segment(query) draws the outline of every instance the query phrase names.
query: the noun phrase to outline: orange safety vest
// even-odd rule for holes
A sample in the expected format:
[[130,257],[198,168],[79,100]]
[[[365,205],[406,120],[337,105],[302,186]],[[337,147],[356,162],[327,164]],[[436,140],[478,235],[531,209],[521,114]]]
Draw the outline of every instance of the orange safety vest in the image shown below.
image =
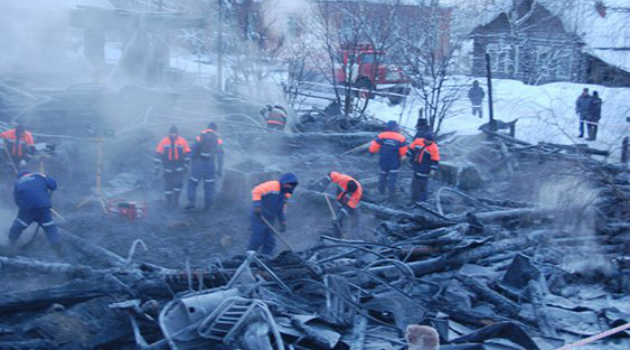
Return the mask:
[[286,116],[281,110],[277,108],[273,108],[269,113],[267,119],[267,124],[274,124],[278,125],[283,126],[286,124]]
[[410,146],[411,149],[415,152],[413,160],[417,163],[422,163],[425,155],[428,151],[431,161],[435,162],[439,162],[440,158],[439,149],[436,143],[434,142],[430,145],[426,146],[424,138],[419,138],[414,140]]
[[[362,195],[362,187],[360,183],[356,180],[350,176],[345,174],[335,172],[331,172],[330,177],[333,183],[335,183],[339,186],[341,190],[337,196],[337,200],[342,204],[344,204],[353,209],[357,208],[360,202]],[[358,186],[357,190],[350,196],[348,196],[347,186],[350,181],[356,182]]]
[[16,134],[16,129],[12,129],[4,132],[0,134],[0,138],[5,139],[10,146],[9,150],[12,156],[17,156],[21,157],[28,152],[28,146],[34,146],[34,140],[32,134],[25,130],[18,140]]
[[183,137],[179,137],[173,141],[170,137],[167,136],[162,139],[158,145],[155,152],[162,156],[162,160],[170,162],[176,162],[180,160],[192,151],[191,150],[187,142]]

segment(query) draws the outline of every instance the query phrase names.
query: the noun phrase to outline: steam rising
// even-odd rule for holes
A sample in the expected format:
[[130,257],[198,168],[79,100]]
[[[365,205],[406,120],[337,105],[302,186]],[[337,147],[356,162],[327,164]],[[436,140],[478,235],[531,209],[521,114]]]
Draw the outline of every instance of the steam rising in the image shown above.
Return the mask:
[[14,79],[35,78],[38,82],[47,86],[65,86],[85,80],[86,75],[89,74],[89,68],[83,59],[78,54],[78,48],[73,48],[73,42],[79,33],[70,27],[69,23],[70,7],[66,2],[59,0],[29,0],[27,1],[3,1],[0,13],[0,43],[4,54],[0,56],[0,75]]
[[555,232],[562,232],[556,236],[566,236],[566,238],[582,239],[584,243],[592,252],[586,260],[576,255],[567,255],[564,262],[564,268],[570,271],[589,271],[597,269],[609,270],[611,264],[603,258],[603,251],[596,239],[597,206],[599,199],[599,191],[587,180],[582,177],[572,176],[552,176],[542,183],[539,190],[539,203],[546,208],[553,209],[556,217],[555,224]]

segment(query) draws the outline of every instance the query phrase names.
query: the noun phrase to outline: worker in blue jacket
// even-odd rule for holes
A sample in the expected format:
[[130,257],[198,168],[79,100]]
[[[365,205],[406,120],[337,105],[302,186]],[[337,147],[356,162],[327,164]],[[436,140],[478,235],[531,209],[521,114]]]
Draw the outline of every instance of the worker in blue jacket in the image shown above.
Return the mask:
[[10,229],[9,239],[11,244],[15,245],[21,234],[32,222],[35,222],[43,228],[51,245],[57,250],[60,246],[60,235],[51,214],[51,194],[57,187],[57,182],[52,178],[40,173],[33,173],[23,170],[18,173],[18,177],[15,183],[13,193],[15,202],[19,209],[18,215]]
[[196,192],[198,184],[203,180],[204,186],[204,198],[205,202],[204,209],[209,210],[213,203],[215,188],[215,177],[221,177],[223,173],[224,156],[223,147],[223,140],[217,135],[217,126],[213,121],[201,133],[197,138],[191,149],[192,168],[189,176],[187,192],[188,202],[184,209],[189,210],[194,209],[196,204]]

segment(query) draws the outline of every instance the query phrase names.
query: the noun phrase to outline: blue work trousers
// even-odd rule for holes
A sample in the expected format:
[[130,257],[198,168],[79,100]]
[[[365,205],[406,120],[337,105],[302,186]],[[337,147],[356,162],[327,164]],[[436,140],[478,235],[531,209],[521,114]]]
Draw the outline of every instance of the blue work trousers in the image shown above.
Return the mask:
[[[271,228],[260,218],[253,215],[251,219],[251,236],[249,245],[248,250],[258,251],[260,248],[260,253],[263,255],[271,256],[276,245],[274,234]],[[266,219],[270,225],[273,225],[275,220],[271,219],[272,220]]]
[[428,198],[428,191],[429,175],[422,173],[414,173],[411,186],[412,186],[411,190],[412,202],[426,202]]
[[394,194],[396,191],[396,184],[399,172],[399,168],[394,169],[381,167],[379,177],[379,192],[385,195],[386,187],[390,194]]
[[174,203],[178,202],[181,191],[182,191],[184,175],[183,168],[181,170],[175,169],[164,169],[164,194],[168,202]]
[[214,195],[215,177],[216,173],[214,163],[214,159],[210,160],[198,160],[193,160],[192,167],[188,182],[187,195],[189,203],[195,205],[196,203],[196,192],[198,184],[203,181],[204,185],[204,193],[205,207],[208,208],[212,205]]
[[33,222],[35,222],[42,227],[50,243],[54,246],[58,246],[60,243],[60,236],[57,228],[52,218],[50,208],[37,208],[39,209],[21,210],[19,211],[18,216],[13,223],[10,229],[9,239],[13,244],[18,240],[22,232]]

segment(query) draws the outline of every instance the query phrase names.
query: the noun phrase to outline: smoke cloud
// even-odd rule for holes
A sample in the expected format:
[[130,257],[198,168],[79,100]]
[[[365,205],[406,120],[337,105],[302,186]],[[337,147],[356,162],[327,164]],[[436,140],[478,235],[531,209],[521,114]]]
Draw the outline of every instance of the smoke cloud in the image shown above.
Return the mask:
[[27,1],[2,1],[0,15],[0,46],[5,54],[0,56],[0,75],[11,78],[20,79],[27,77],[38,80],[38,83],[49,85],[65,85],[83,80],[89,68],[73,46],[73,42],[80,32],[70,26],[69,20],[71,7],[67,2],[60,0],[31,0]]

